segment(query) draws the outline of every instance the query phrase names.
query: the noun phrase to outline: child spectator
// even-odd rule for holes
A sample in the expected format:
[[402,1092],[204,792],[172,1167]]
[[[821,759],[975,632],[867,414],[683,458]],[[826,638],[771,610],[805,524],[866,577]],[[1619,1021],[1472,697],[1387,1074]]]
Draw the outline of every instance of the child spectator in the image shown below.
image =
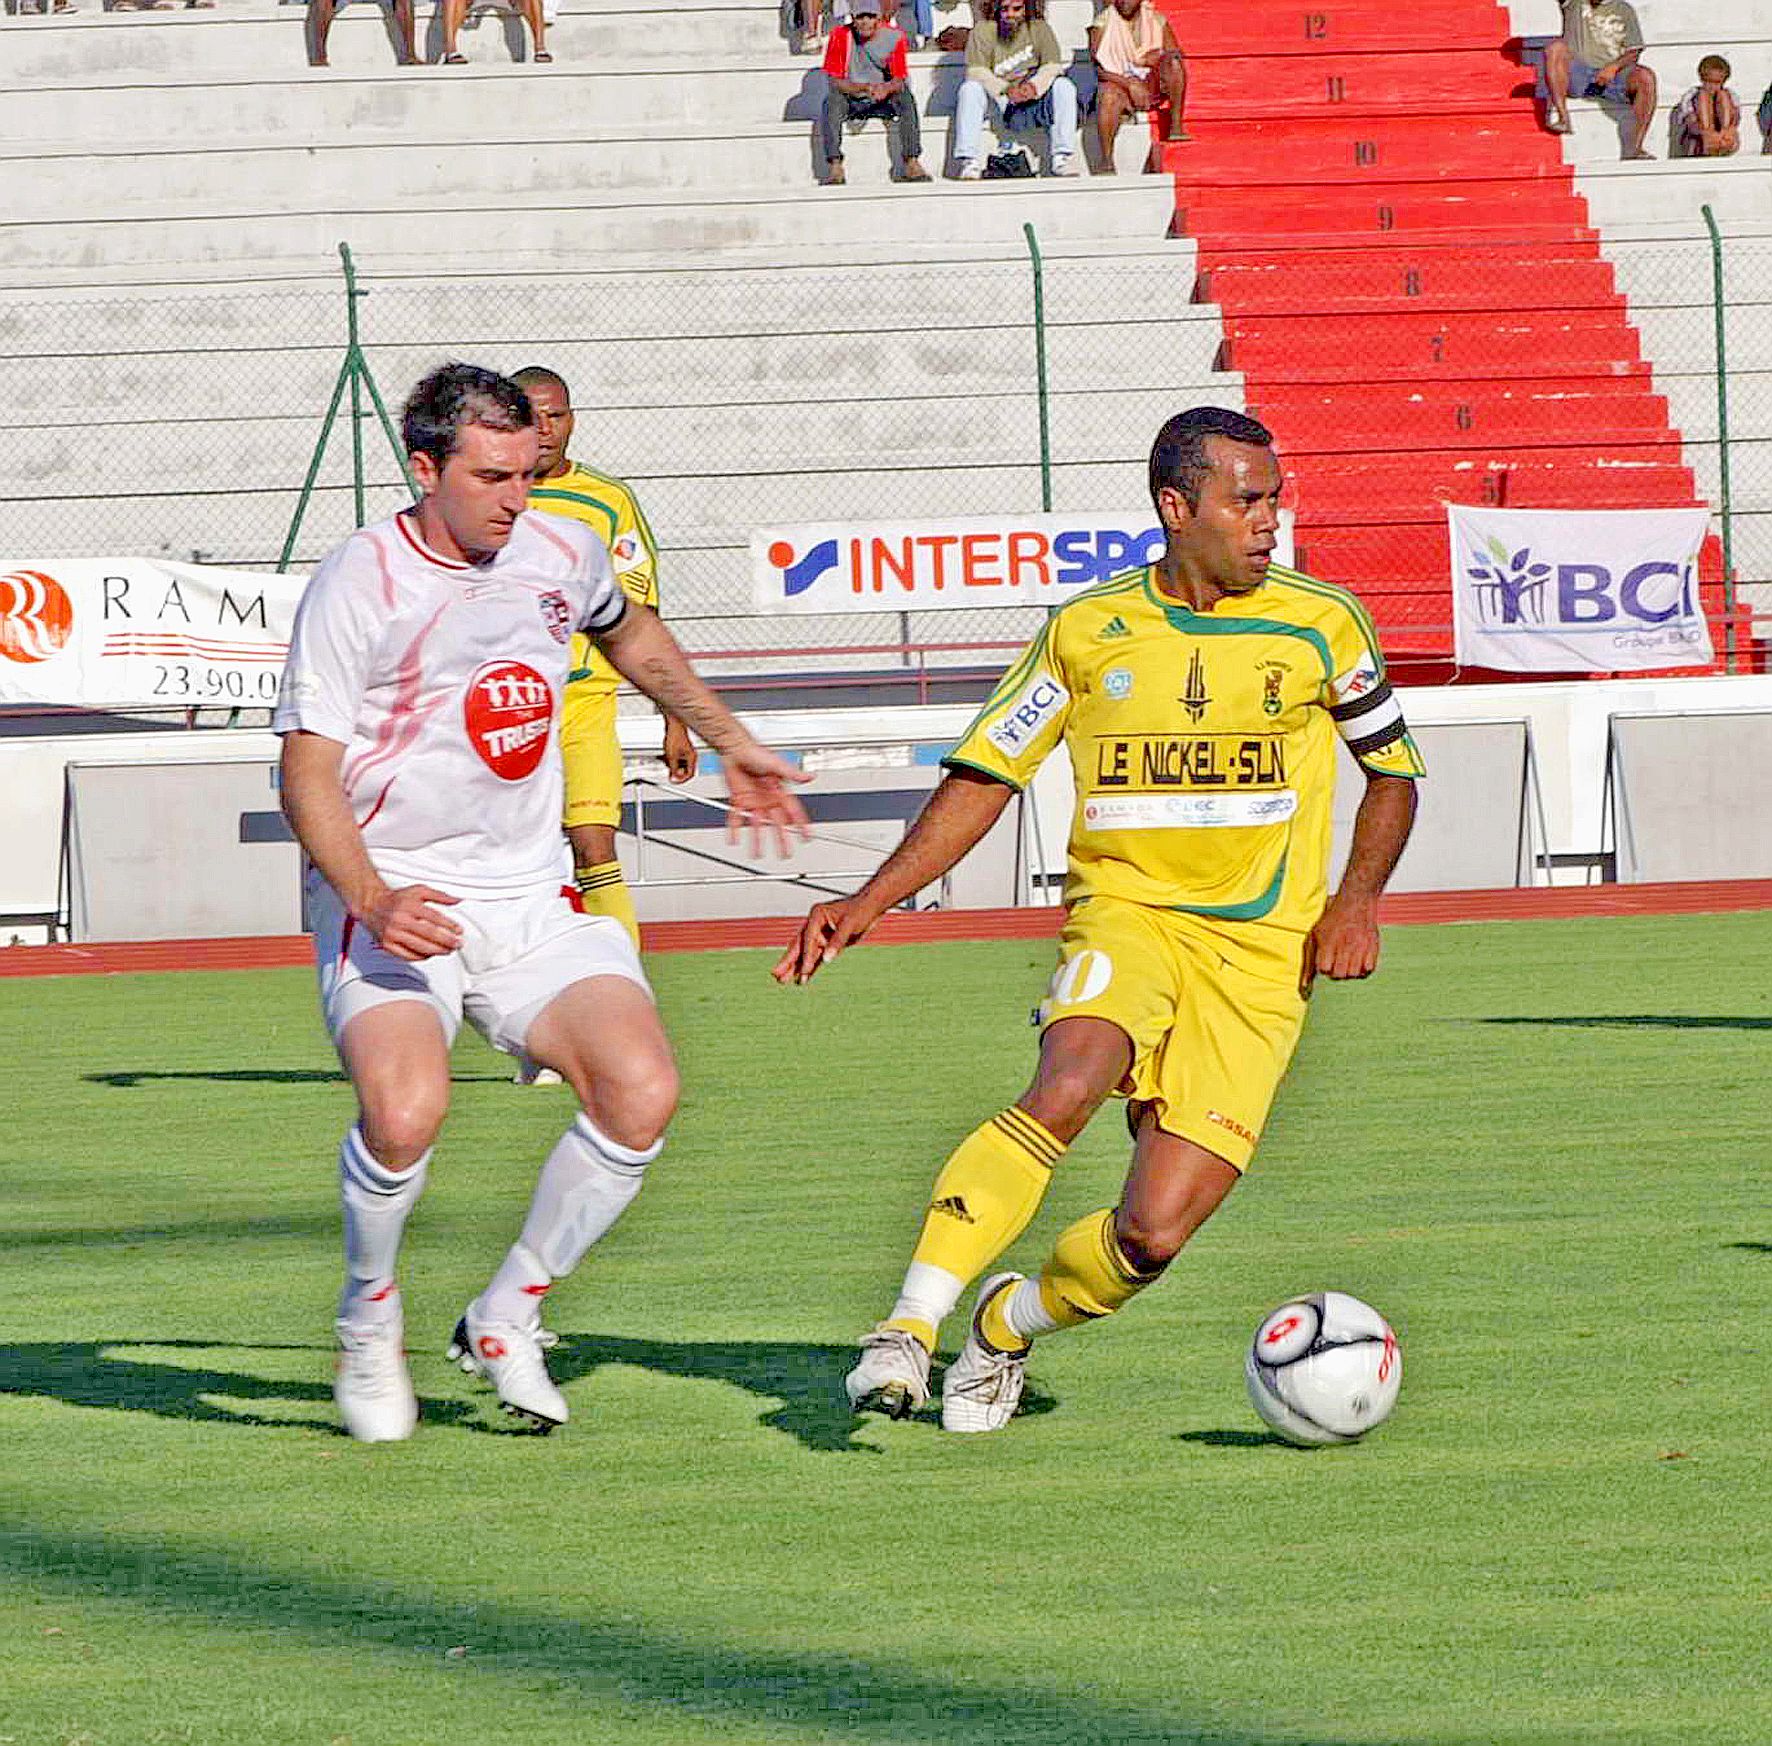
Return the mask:
[[1732,71],[1727,60],[1715,54],[1706,56],[1697,64],[1700,83],[1683,97],[1674,112],[1674,153],[1681,158],[1716,157],[1734,154],[1739,148],[1741,107],[1727,83]]

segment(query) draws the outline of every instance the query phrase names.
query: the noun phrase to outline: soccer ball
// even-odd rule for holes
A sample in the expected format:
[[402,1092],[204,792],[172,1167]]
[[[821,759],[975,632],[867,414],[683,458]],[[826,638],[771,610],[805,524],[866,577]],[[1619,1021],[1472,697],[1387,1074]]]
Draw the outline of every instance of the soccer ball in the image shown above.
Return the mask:
[[1386,1419],[1394,1408],[1401,1380],[1402,1355],[1395,1333],[1377,1310],[1351,1295],[1326,1290],[1290,1301],[1273,1310],[1256,1329],[1244,1370],[1250,1398],[1259,1416],[1286,1441],[1305,1446],[1348,1443],[1359,1439]]

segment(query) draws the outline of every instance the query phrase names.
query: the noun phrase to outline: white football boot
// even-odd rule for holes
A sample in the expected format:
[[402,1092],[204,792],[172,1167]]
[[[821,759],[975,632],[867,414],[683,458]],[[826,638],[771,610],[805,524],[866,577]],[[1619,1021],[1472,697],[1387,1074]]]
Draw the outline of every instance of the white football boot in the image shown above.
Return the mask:
[[1021,1282],[1025,1276],[1007,1271],[990,1277],[982,1284],[974,1308],[971,1329],[958,1357],[943,1376],[942,1421],[945,1430],[966,1433],[994,1431],[1005,1427],[1016,1412],[1023,1394],[1028,1347],[1014,1353],[1001,1351],[986,1340],[981,1331],[982,1311],[993,1297]]
[[894,1419],[905,1419],[928,1402],[931,1356],[911,1333],[881,1325],[860,1340],[860,1359],[844,1380],[846,1396],[855,1412],[874,1411]]
[[544,1349],[557,1343],[557,1337],[541,1327],[539,1320],[526,1326],[480,1319],[471,1304],[457,1324],[446,1354],[468,1375],[479,1375],[493,1387],[504,1411],[544,1434],[569,1420],[569,1406],[549,1375],[543,1355]]
[[366,1442],[401,1441],[412,1436],[418,1417],[418,1404],[403,1347],[403,1325],[400,1317],[373,1323],[353,1323],[341,1319],[334,1324],[338,1342],[333,1394],[346,1430],[355,1439]]

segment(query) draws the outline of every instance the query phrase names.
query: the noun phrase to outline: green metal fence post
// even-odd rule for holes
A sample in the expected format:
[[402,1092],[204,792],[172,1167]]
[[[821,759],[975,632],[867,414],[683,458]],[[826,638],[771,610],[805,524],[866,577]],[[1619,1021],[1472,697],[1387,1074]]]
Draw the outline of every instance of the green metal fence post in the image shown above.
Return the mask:
[[1732,542],[1732,501],[1725,293],[1721,236],[1710,204],[1700,207],[1710,238],[1712,261],[1715,364],[1718,408],[1720,501],[1724,567],[1725,671],[1733,674],[1736,667],[1736,582]]
[[1037,385],[1040,438],[1041,510],[1049,514],[1052,508],[1050,421],[1047,349],[1043,289],[1043,263],[1035,228],[1030,221],[1023,225],[1032,267]]
[[348,243],[338,244],[345,279],[347,344],[341,367],[278,562],[279,572],[288,568],[347,385],[351,396],[353,498],[356,526],[366,521],[366,499],[361,422],[364,417],[362,394],[366,391],[414,501],[420,496],[401,443],[361,347],[357,316],[357,299],[367,294],[358,287],[353,258]]

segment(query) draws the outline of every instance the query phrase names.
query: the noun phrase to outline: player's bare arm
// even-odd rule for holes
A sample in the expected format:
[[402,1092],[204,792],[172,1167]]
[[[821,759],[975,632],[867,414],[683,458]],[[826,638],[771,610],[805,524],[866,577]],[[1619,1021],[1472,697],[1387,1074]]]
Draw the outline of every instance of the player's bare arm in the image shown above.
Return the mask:
[[390,888],[373,867],[340,779],[344,744],[307,731],[291,731],[283,736],[280,759],[282,808],[306,856],[339,895],[347,910],[391,953],[410,962],[452,951],[459,944],[460,927],[435,905],[453,905],[458,899],[425,885]]
[[1369,977],[1379,960],[1378,900],[1407,843],[1417,808],[1416,783],[1410,778],[1367,771],[1365,791],[1358,810],[1347,865],[1339,887],[1307,939],[1301,983],[1306,993],[1317,973],[1336,980]]
[[597,639],[614,667],[640,690],[714,748],[722,758],[732,807],[728,835],[735,838],[741,826],[750,829],[752,852],[757,854],[762,831],[771,833],[779,856],[789,854],[789,834],[806,835],[806,811],[787,784],[810,780],[808,775],[756,740],[692,670],[679,644],[652,609],[631,602],[620,623]]
[[844,949],[864,936],[885,912],[948,872],[989,832],[1015,791],[1009,784],[972,770],[956,769],[949,772],[912,823],[901,843],[860,890],[848,899],[816,905],[771,973],[780,984],[803,984]]

